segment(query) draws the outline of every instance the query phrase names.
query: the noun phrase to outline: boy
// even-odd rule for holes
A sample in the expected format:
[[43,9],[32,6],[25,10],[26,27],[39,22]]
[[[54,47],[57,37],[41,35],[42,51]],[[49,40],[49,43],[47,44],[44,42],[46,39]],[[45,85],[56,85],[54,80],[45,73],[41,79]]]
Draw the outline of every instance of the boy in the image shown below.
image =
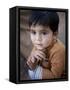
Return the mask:
[[50,11],[37,11],[33,10],[29,19],[29,22],[30,34],[33,45],[34,46],[32,51],[27,61],[27,65],[30,67],[29,72],[28,70],[31,79],[47,79],[62,78],[64,72],[65,66],[65,50],[64,46],[61,42],[61,41],[57,39],[58,29],[59,21],[59,17],[57,13],[53,11],[54,12]]

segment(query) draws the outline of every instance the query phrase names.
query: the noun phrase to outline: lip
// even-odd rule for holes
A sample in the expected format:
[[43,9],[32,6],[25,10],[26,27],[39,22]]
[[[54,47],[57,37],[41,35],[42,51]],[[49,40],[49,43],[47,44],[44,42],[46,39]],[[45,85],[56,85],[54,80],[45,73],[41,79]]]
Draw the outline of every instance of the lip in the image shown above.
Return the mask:
[[35,44],[41,46],[43,45],[41,44]]
[[36,44],[35,46],[37,49],[42,50],[43,48],[42,44]]

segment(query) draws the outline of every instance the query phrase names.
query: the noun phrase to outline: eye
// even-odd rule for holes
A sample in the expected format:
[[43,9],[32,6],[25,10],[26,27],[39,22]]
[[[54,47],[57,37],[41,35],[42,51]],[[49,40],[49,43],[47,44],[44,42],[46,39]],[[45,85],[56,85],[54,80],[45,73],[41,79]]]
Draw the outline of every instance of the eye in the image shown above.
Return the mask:
[[46,32],[42,32],[43,35],[46,35],[48,33]]
[[35,35],[37,33],[35,31],[31,31],[31,33]]

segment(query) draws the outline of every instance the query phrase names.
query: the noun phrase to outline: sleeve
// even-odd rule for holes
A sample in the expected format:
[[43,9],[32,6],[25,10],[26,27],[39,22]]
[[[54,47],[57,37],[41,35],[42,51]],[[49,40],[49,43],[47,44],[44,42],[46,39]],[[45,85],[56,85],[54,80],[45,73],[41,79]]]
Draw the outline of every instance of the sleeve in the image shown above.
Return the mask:
[[56,78],[60,78],[64,70],[65,66],[65,50],[63,49],[60,50],[60,49],[56,51],[55,51],[52,56],[51,61],[51,69],[49,70],[50,69],[46,69],[42,68],[42,79],[47,79]]

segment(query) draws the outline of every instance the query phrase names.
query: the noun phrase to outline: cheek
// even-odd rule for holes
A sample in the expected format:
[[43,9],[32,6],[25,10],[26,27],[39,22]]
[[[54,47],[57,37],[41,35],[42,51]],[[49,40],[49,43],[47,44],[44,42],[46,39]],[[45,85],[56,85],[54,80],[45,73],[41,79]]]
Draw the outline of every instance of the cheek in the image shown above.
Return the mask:
[[35,36],[31,34],[30,36],[31,38],[32,43],[34,43],[35,39]]
[[45,36],[43,40],[43,44],[48,45],[46,46],[50,45],[53,39],[53,36],[52,35],[49,35]]

